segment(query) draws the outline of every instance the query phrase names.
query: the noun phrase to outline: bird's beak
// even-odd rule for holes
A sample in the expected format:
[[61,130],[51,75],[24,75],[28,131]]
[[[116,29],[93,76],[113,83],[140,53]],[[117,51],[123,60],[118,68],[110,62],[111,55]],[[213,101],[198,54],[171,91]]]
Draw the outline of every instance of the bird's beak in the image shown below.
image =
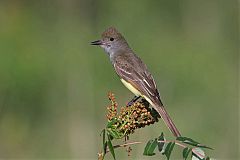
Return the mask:
[[104,44],[100,41],[102,40],[97,40],[92,42],[91,41],[91,45],[101,45]]

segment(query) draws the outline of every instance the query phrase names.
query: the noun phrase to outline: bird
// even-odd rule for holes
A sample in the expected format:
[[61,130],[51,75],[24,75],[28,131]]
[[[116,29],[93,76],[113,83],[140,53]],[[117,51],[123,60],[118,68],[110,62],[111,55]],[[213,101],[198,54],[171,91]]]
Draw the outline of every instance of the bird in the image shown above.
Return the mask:
[[135,96],[132,101],[134,101],[141,97],[147,101],[158,113],[163,120],[166,125],[175,137],[179,137],[181,136],[180,132],[175,125],[166,110],[160,98],[160,95],[156,84],[154,79],[152,75],[149,71],[145,63],[141,60],[139,56],[137,56],[131,48],[128,43],[120,32],[114,27],[109,27],[101,34],[101,39],[91,42],[91,45],[97,45],[103,48],[107,54],[115,70],[121,81],[131,92],[135,94]]

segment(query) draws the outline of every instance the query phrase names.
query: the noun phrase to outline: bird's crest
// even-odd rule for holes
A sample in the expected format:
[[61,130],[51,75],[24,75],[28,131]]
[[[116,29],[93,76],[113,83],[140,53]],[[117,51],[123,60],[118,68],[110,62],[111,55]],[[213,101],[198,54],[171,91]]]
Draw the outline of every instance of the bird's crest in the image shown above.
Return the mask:
[[111,37],[114,38],[119,38],[123,36],[117,31],[118,30],[114,27],[110,27],[106,29],[102,34],[102,38],[107,38],[105,37],[109,38]]

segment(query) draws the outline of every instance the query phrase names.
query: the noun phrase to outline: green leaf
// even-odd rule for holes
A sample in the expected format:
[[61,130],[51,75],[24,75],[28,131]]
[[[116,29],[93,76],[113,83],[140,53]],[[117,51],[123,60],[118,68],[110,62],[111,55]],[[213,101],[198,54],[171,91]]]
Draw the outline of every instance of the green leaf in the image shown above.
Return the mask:
[[193,148],[189,148],[187,147],[183,149],[183,158],[186,160],[188,156],[192,149]]
[[166,147],[165,150],[166,151],[162,154],[166,155],[167,159],[169,160],[171,155],[171,153],[174,147],[175,143],[176,142],[169,142]]
[[115,129],[113,129],[109,128],[108,130],[107,128],[107,132],[114,138],[117,139],[121,139],[124,135],[124,134]]
[[153,139],[155,140],[149,140],[144,149],[144,151],[143,155],[150,156],[151,156],[155,155],[154,151],[157,146],[158,142],[157,143],[157,139]]
[[177,140],[182,142],[188,144],[195,146],[199,144],[200,144],[200,143],[190,138],[186,137],[177,137]]
[[112,144],[110,135],[108,133],[107,136],[108,134],[108,139],[107,143],[109,150],[112,155],[114,159],[115,160],[116,160],[115,155],[114,148]]
[[205,145],[199,144],[198,143],[197,147],[202,148],[210,149],[212,150],[214,149]]
[[160,136],[159,136],[157,140],[158,140],[158,144],[158,149],[160,153],[164,153],[164,151],[166,147],[166,143],[164,142],[159,142],[160,141],[166,141],[165,137],[164,136],[163,131]]
[[183,143],[198,147],[202,148],[213,149],[213,148],[203,145],[196,141],[190,138],[186,137],[177,137],[176,141],[177,140],[183,142]]
[[106,140],[105,139],[105,129],[103,129],[100,135],[101,136],[103,136],[103,145],[104,145]]
[[205,155],[204,151],[200,148],[193,148],[192,151],[192,160],[204,160],[205,159]]
[[107,152],[107,146],[108,142],[106,141],[103,146],[103,156],[104,158]]
[[109,121],[106,128],[113,128],[113,124],[115,124],[118,120],[115,118],[114,118],[110,121]]
[[103,129],[100,135],[103,136],[102,144],[103,146],[102,145],[103,149],[103,157],[104,157],[106,153],[107,143],[105,139],[106,135],[105,134],[105,129]]

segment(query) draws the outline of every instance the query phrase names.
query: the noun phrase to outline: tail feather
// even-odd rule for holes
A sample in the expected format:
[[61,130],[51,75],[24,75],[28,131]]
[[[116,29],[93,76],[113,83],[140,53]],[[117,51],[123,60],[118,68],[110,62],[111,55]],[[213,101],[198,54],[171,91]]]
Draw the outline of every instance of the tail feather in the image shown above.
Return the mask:
[[179,131],[176,127],[175,125],[168,114],[163,105],[160,105],[156,104],[158,105],[153,105],[153,107],[159,114],[163,120],[165,124],[166,124],[169,129],[173,134],[175,137],[180,137],[181,135]]

